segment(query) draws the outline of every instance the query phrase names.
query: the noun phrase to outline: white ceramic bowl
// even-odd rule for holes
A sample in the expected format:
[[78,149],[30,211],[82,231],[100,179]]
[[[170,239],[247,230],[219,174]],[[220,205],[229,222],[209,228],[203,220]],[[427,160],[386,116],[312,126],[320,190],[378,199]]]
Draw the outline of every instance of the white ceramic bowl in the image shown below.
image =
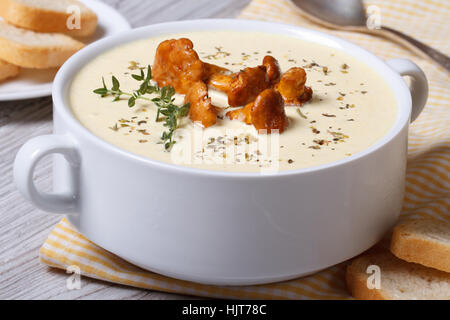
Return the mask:
[[[133,30],[92,44],[69,59],[56,75],[53,89],[54,111],[54,134],[34,138],[27,142],[18,153],[14,168],[15,180],[20,191],[39,208],[47,211],[67,214],[69,220],[88,238],[106,249],[143,268],[180,279],[210,284],[231,285],[259,284],[289,279],[312,273],[355,256],[376,243],[395,222],[402,207],[407,153],[407,137],[410,118],[416,118],[425,104],[428,90],[425,74],[410,60],[398,59],[385,62],[356,45],[323,33],[287,25],[241,20],[199,20],[159,24]],[[101,140],[82,126],[71,113],[67,97],[72,78],[82,66],[101,53],[126,42],[163,34],[193,30],[224,30],[257,31],[286,35],[322,44],[352,55],[378,72],[393,90],[399,111],[393,127],[382,139],[368,149],[339,161],[305,169],[279,172],[273,175],[262,175],[258,173],[231,173],[193,169],[156,161],[133,154]],[[54,193],[46,194],[36,189],[32,178],[36,163],[47,154],[55,154],[54,169]],[[410,90],[402,78],[405,74],[413,78]]]

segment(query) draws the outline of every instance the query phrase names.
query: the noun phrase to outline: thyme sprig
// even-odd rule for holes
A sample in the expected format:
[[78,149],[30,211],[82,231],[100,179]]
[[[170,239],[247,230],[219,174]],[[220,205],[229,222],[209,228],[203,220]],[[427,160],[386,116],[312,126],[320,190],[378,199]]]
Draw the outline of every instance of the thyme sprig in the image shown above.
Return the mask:
[[[161,114],[163,117],[163,125],[169,129],[163,132],[161,138],[161,142],[167,151],[170,151],[173,146],[176,142],[174,139],[174,135],[179,123],[180,118],[187,116],[189,109],[189,102],[181,106],[177,106],[174,102],[175,89],[173,87],[169,86],[160,87],[151,83],[152,75],[151,66],[148,65],[146,74],[143,69],[140,69],[140,74],[131,74],[132,78],[141,83],[138,89],[131,92],[125,92],[120,89],[120,83],[116,77],[112,75],[112,87],[108,88],[103,77],[102,79],[102,87],[94,90],[93,92],[103,97],[110,96],[114,97],[113,101],[118,101],[123,96],[128,96],[128,106],[131,107],[135,106],[136,100],[140,99],[153,102],[157,108],[156,122],[160,121]],[[154,94],[157,96],[152,98],[143,95],[147,95]]]

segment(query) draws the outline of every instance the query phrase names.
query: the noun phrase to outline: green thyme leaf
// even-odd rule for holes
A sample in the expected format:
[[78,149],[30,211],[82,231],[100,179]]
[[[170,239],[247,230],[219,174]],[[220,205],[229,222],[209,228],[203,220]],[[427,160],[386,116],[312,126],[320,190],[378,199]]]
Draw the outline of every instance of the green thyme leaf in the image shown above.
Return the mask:
[[[110,95],[114,97],[113,101],[119,101],[122,95],[129,96],[128,101],[128,106],[131,107],[135,106],[136,100],[140,99],[153,102],[157,108],[156,122],[163,120],[163,126],[167,128],[167,131],[162,132],[161,141],[167,151],[170,151],[172,147],[176,142],[174,136],[179,124],[179,119],[188,115],[189,111],[189,103],[179,106],[175,105],[174,102],[175,89],[173,87],[169,86],[160,87],[151,83],[152,77],[151,65],[148,65],[145,75],[144,69],[140,69],[140,74],[131,74],[132,78],[141,83],[138,89],[132,92],[124,92],[120,90],[120,81],[114,76],[112,76],[112,85],[111,89],[108,89],[103,77],[102,78],[103,87],[94,90],[93,92],[100,95],[103,97]],[[156,97],[151,98],[143,95],[148,94],[156,94]],[[120,126],[129,126],[123,124]],[[113,131],[116,128],[112,127]]]
[[108,92],[109,91],[105,88],[97,88],[99,89],[95,89],[93,92],[100,95],[106,95]]
[[128,107],[132,108],[131,107],[135,106],[135,104],[136,98],[134,97],[130,97],[128,101]]
[[114,91],[118,91],[120,87],[120,83],[119,82],[115,76],[112,76],[112,83],[113,85],[111,90]]
[[132,74],[131,76],[133,76],[131,77],[138,81],[142,81],[144,79],[139,75]]
[[[147,70],[147,75],[145,79],[148,83],[152,78],[152,72],[151,67],[152,66],[148,65]],[[141,69],[141,73],[143,77],[143,72]]]

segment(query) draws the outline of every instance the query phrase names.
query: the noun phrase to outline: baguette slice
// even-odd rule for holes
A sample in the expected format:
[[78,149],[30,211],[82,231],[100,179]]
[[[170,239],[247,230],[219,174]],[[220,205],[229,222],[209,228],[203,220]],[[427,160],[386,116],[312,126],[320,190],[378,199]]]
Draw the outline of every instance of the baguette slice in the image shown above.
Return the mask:
[[7,79],[17,76],[20,72],[20,67],[14,65],[2,60],[0,60],[0,82]]
[[[6,21],[16,26],[27,29],[39,32],[62,33],[66,33],[72,36],[87,36],[93,34],[97,25],[97,15],[82,3],[75,0],[0,0],[0,15]],[[74,16],[79,17],[79,28],[73,28]],[[71,28],[73,29],[69,29],[68,24]]]
[[84,44],[65,35],[54,33],[39,33],[15,27],[4,22],[0,22],[0,58],[8,62],[22,67],[42,69],[61,66],[69,57],[79,50],[84,47]]
[[[385,251],[381,252],[365,254],[357,258],[347,267],[346,278],[348,289],[355,298],[365,300],[450,300],[450,274],[445,272],[425,267],[421,265],[404,261],[397,258],[389,252]],[[368,265],[377,265],[380,269],[381,289],[369,289],[367,285],[367,279],[371,274],[366,273]]]
[[431,219],[421,219],[419,220],[413,220],[402,223],[398,225],[394,228],[390,249],[392,253],[400,259],[421,264],[425,266],[448,272],[450,272],[450,224],[445,222]]

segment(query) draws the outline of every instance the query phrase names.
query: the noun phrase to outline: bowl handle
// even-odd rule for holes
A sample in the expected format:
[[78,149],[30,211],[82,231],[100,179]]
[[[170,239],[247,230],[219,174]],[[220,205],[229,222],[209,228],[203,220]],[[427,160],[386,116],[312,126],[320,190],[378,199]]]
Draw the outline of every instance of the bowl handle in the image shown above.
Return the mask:
[[[42,210],[57,213],[75,213],[77,198],[76,192],[77,188],[78,174],[80,163],[80,158],[74,143],[68,136],[60,135],[44,135],[33,138],[24,144],[19,151],[16,156],[14,164],[14,176],[15,182],[20,192],[37,207]],[[50,154],[59,154],[63,155],[70,165],[70,180],[69,178],[67,189],[72,191],[56,193],[46,193],[38,190],[35,185],[33,178],[34,169],[39,161],[45,156]]]
[[416,64],[411,61],[407,59],[391,59],[385,62],[394,70],[402,76],[410,76],[411,78],[410,90],[412,99],[412,103],[411,122],[413,122],[419,115],[423,109],[426,103],[428,96],[428,84],[427,79],[423,71]]

